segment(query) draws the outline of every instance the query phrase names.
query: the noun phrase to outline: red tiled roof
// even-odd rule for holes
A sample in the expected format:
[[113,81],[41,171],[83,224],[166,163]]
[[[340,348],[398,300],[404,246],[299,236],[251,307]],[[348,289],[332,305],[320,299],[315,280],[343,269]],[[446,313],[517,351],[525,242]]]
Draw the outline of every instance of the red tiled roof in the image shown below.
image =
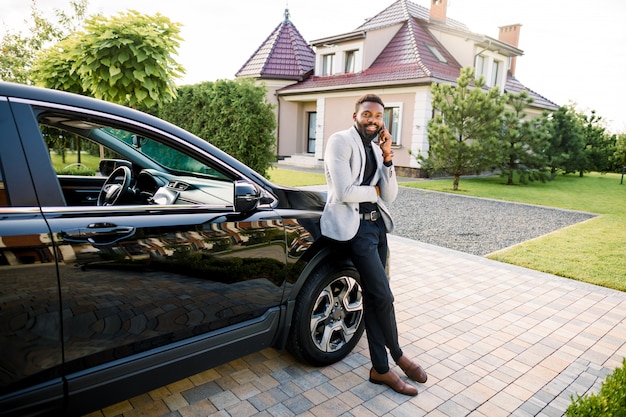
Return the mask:
[[[419,20],[412,18],[405,23],[390,42],[372,64],[371,69],[378,66],[387,67],[396,66],[394,65],[412,63],[417,65],[423,73],[422,78],[426,76],[448,80],[450,76],[457,78],[460,73],[461,66],[455,59],[430,33]],[[442,62],[429,50],[429,45],[436,48],[441,54],[445,58],[446,62]]]
[[287,18],[281,22],[236,74],[236,77],[257,77],[279,79],[287,79],[300,81],[304,79],[313,71],[315,64],[315,53],[292,23]]
[[[349,73],[326,76],[312,76],[315,65],[315,53],[289,20],[287,11],[283,22],[272,32],[255,53],[237,73],[236,77],[251,77],[295,80],[300,82],[281,89],[281,93],[351,88],[368,85],[415,84],[437,82],[448,82],[455,83],[460,74],[461,66],[456,60],[431,34],[428,28],[431,23],[429,10],[408,0],[398,0],[354,30],[363,33],[396,25],[402,25],[394,37],[386,46],[370,67],[358,73]],[[504,91],[515,93],[526,90],[534,100],[534,105],[541,108],[555,109],[559,106],[526,87],[509,74]],[[460,31],[471,32],[465,25],[448,17],[445,22],[436,23]],[[447,62],[441,62],[431,51],[429,46],[437,48]]]
[[[398,0],[377,15],[369,19],[355,30],[367,31],[387,27],[406,21],[412,18],[426,21],[430,21],[430,10],[424,7],[406,0]],[[453,19],[447,18],[444,25],[469,32],[467,26]]]
[[556,110],[559,106],[553,102],[532,90],[526,87],[522,84],[513,76],[509,74],[505,86],[505,92],[512,93],[518,93],[522,91],[526,91],[530,97],[534,99],[532,106],[536,106],[545,109],[549,109]]
[[[424,22],[413,17],[409,16],[405,21],[394,37],[375,60],[370,67],[359,73],[353,74],[341,74],[321,77],[317,76],[311,77],[304,81],[284,88],[281,92],[292,91],[306,89],[326,88],[348,84],[359,84],[378,83],[385,81],[392,83],[407,81],[415,82],[446,81],[455,81],[460,74],[460,65],[455,59],[430,33],[426,28]],[[397,15],[397,10],[390,7],[373,19],[377,19],[386,24],[392,21],[391,16]],[[433,55],[427,44],[437,48],[447,62],[441,62]],[[402,0],[394,4],[406,3]],[[399,23],[396,19],[394,24]]]

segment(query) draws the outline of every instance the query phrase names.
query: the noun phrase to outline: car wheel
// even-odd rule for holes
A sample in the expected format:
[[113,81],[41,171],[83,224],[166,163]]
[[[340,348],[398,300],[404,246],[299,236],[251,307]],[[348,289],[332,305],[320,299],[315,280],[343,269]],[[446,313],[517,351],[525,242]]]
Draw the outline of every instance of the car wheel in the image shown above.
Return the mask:
[[355,347],[364,332],[362,291],[357,271],[351,267],[328,264],[316,271],[305,283],[296,300],[294,315],[288,342],[288,350],[297,358],[314,366],[325,366],[336,362],[344,358]]

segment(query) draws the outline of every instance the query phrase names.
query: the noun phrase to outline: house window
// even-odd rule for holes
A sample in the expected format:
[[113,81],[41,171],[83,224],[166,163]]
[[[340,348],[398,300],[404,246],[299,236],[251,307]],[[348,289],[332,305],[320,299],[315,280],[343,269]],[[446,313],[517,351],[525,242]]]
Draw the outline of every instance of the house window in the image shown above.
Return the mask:
[[436,46],[430,44],[426,44],[426,45],[430,51],[437,60],[442,63],[447,63],[447,61],[445,58],[441,53]]
[[307,147],[307,153],[315,153],[316,135],[316,126],[317,112],[308,112],[308,124]]
[[491,86],[498,86],[500,82],[500,69],[502,65],[503,64],[499,61],[494,60],[493,62],[491,76]]
[[322,75],[326,76],[327,75],[331,75],[335,72],[333,71],[334,65],[334,58],[335,54],[328,54],[322,56]]
[[401,110],[399,105],[397,106],[391,106],[385,107],[383,118],[386,127],[392,136],[392,145],[400,145],[400,118]]
[[356,53],[355,49],[350,51],[346,51],[345,54],[345,59],[344,72],[347,73],[353,73],[355,72],[356,64]]
[[476,73],[475,75],[477,79],[481,76],[485,77],[486,73],[486,65],[485,67],[486,62],[485,57],[479,54],[476,58]]

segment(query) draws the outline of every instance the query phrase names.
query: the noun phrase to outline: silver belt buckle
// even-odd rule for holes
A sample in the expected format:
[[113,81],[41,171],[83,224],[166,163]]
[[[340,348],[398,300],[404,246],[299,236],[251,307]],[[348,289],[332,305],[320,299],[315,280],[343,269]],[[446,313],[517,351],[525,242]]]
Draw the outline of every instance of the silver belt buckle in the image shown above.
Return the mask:
[[380,213],[377,211],[372,211],[370,214],[370,220],[375,222],[376,221],[380,218]]

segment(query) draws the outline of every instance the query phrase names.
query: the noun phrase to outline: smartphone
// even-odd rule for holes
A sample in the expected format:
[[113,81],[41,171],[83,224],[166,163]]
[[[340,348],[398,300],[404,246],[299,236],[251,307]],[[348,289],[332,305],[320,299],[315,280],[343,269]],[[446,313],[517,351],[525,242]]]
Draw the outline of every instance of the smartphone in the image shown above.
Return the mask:
[[384,123],[383,123],[381,128],[378,133],[378,142],[381,146],[384,142],[385,143],[384,137],[384,133],[386,129],[386,127]]

